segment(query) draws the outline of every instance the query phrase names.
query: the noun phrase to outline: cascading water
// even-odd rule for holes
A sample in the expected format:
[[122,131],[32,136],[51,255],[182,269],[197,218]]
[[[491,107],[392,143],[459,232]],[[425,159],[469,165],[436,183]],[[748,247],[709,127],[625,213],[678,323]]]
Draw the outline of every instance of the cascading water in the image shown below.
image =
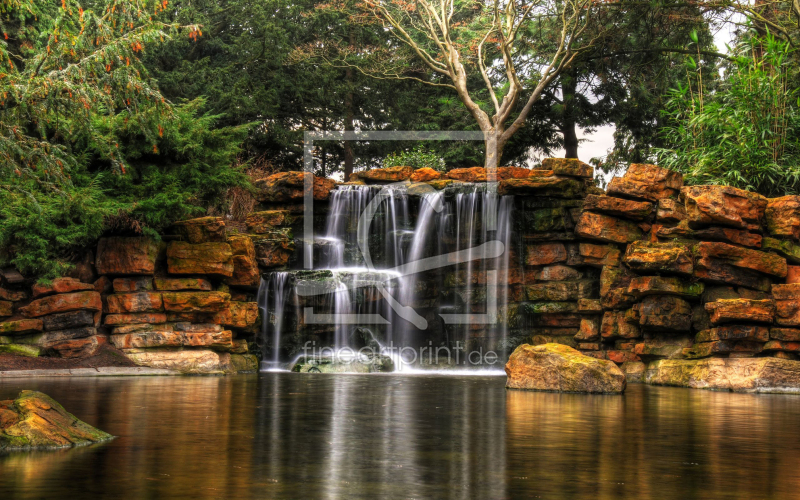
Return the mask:
[[[258,293],[257,302],[262,311],[262,367],[267,369],[278,368],[280,360],[281,336],[283,331],[284,313],[289,291],[287,284],[290,276],[290,272],[273,272],[267,280],[261,279]],[[271,345],[271,351],[267,347]]]
[[[410,195],[405,185],[379,186],[341,186],[333,191],[322,236],[314,239],[315,272],[321,273],[318,296],[305,298],[293,311],[300,329],[308,327],[306,314],[334,314],[327,328],[316,324],[314,335],[338,350],[378,344],[383,354],[395,354],[384,347],[419,349],[434,346],[462,347],[480,344],[488,350],[505,344],[507,328],[503,321],[498,321],[498,311],[506,310],[508,302],[509,252],[512,241],[511,221],[514,197],[500,197],[484,184],[472,185],[462,184],[448,191],[434,191]],[[264,292],[259,291],[259,303],[265,311],[264,346],[270,345],[271,367],[278,363],[288,297],[304,293],[286,290],[294,273],[310,273],[306,270],[275,273],[261,284]],[[494,290],[487,281],[490,272],[500,285],[491,307],[487,306]],[[372,220],[368,227],[359,227],[359,219],[367,211]],[[367,322],[362,318],[378,318]],[[497,252],[486,252],[493,247]]]

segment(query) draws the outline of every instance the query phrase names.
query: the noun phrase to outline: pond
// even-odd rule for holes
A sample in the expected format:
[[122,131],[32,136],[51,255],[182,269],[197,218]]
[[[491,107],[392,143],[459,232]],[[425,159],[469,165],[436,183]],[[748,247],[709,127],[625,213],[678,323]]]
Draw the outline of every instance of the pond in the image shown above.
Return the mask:
[[55,398],[77,417],[119,437],[106,444],[52,452],[16,453],[0,456],[0,498],[94,498],[116,493],[127,498],[183,497],[224,498],[675,498],[791,498],[800,490],[800,438],[800,397],[787,395],[750,395],[631,385],[623,397],[506,391],[503,376],[381,375],[338,375],[263,373],[249,376],[38,379],[0,380],[0,399],[11,399],[22,389],[37,389]]

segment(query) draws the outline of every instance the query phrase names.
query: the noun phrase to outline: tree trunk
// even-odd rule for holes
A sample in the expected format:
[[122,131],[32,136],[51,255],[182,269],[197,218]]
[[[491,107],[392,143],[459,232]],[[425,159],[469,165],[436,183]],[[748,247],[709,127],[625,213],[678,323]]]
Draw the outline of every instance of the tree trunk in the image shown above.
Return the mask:
[[575,96],[577,85],[577,79],[573,77],[573,72],[567,71],[561,74],[561,85],[563,104],[561,122],[561,127],[565,152],[565,158],[578,158],[578,147],[579,145],[576,128],[576,123]]
[[[487,169],[487,179],[489,182],[498,180],[494,176],[496,173],[496,168],[500,166],[500,161],[502,157],[503,150],[505,143],[500,137],[503,132],[493,129],[486,133],[485,146],[486,150],[484,167]],[[494,171],[490,170],[493,166]]]
[[[345,71],[345,78],[347,87],[345,97],[345,118],[344,123],[345,127],[345,131],[354,131],[354,97],[353,92],[354,78],[353,69],[349,67]],[[352,141],[344,141],[344,182],[349,181],[350,176],[353,172],[354,162],[354,157]],[[352,47],[355,43],[352,28],[349,33],[349,42]]]

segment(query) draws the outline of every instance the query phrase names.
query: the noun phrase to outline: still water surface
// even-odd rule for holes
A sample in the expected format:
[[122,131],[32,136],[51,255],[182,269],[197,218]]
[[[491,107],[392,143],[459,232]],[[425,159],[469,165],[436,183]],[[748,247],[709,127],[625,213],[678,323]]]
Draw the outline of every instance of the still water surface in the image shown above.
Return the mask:
[[632,385],[623,397],[506,391],[503,376],[339,375],[264,373],[250,376],[0,380],[0,399],[12,398],[23,388],[47,393],[81,419],[119,437],[109,443],[70,450],[0,455],[0,498],[310,498],[647,498],[670,499],[715,498],[800,498],[800,396],[734,394]]

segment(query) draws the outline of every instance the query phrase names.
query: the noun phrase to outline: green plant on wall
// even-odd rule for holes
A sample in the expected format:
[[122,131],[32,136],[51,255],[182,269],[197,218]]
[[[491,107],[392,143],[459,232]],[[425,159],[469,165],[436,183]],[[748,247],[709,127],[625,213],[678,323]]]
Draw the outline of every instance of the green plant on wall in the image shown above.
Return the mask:
[[431,168],[437,171],[442,172],[446,171],[444,159],[438,156],[435,152],[427,151],[421,146],[411,150],[391,153],[384,158],[383,163],[384,168],[399,166],[409,166],[416,169],[423,168]]
[[770,197],[800,192],[800,99],[793,83],[793,53],[790,46],[767,33],[764,37],[753,36],[737,46],[737,56],[727,69],[719,88],[710,91],[702,80],[700,58],[687,58],[687,83],[671,91],[664,113],[669,125],[662,130],[665,141],[670,147],[656,150],[659,165],[682,172],[689,184],[724,184],[755,191]]

